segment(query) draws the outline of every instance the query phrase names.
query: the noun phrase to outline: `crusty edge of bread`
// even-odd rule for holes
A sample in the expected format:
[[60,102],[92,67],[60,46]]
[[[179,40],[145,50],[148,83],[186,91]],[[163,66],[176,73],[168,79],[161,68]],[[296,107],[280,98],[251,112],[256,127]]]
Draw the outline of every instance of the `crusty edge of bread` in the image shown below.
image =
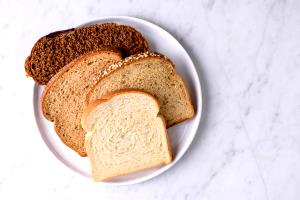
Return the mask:
[[178,120],[173,122],[173,123],[166,127],[168,128],[176,125],[186,120],[190,119],[194,117],[196,112],[196,109],[193,103],[190,95],[189,92],[188,88],[187,88],[185,83],[181,76],[180,76],[177,74],[176,73],[177,78],[181,79],[181,80],[183,83],[184,89],[185,87],[186,94],[188,98],[188,100],[190,103],[193,109],[193,113],[189,116],[185,118],[178,119]]
[[31,67],[30,62],[31,62],[30,58],[31,60],[31,56],[33,52],[33,51],[35,48],[41,41],[46,39],[50,37],[50,38],[55,37],[61,36],[66,34],[70,32],[72,32],[76,29],[74,28],[70,28],[72,29],[69,29],[58,31],[53,32],[46,35],[37,40],[32,48],[29,57],[28,55],[25,61],[25,65],[24,63],[26,75],[28,77],[32,77],[33,75],[31,71]]
[[[173,158],[173,153],[172,153],[170,144],[168,136],[167,130],[165,127],[165,139],[167,143],[167,152],[170,158],[170,159],[155,165],[147,167],[142,167],[136,170],[136,171],[125,173],[120,173],[114,176],[109,177],[99,180],[101,179],[96,179],[93,177],[92,177],[94,181],[98,181],[96,182],[110,180],[114,178],[121,177],[119,176],[124,176],[135,173],[139,172],[144,170],[151,169],[165,165],[166,165],[172,162],[174,157]],[[164,119],[161,115],[157,116],[162,119],[163,123],[164,123],[166,127],[166,124]]]
[[115,49],[111,48],[104,48],[89,52],[75,59],[71,62],[59,70],[59,72],[54,75],[47,84],[43,92],[41,99],[41,106],[42,112],[43,114],[46,119],[53,122],[55,120],[51,118],[49,118],[51,117],[47,115],[45,109],[45,105],[44,101],[52,86],[62,75],[68,71],[74,66],[78,63],[82,62],[83,60],[103,52],[112,52],[117,54],[121,57],[122,57],[121,52]]
[[175,72],[174,76],[178,77],[183,83],[185,90],[188,93],[186,94],[190,103],[193,108],[193,114],[190,116],[186,118],[182,118],[169,125],[167,125],[167,129],[168,128],[177,124],[183,121],[193,118],[195,114],[195,108],[191,99],[191,97],[184,81],[176,72],[176,68],[174,63],[167,57],[164,55],[157,52],[154,52],[149,51],[142,53],[133,55],[128,57],[117,63],[111,65],[116,69],[111,72],[99,78],[97,82],[93,85],[86,96],[86,98],[85,102],[87,106],[90,103],[93,92],[96,87],[100,81],[106,78],[110,75],[119,70],[127,66],[128,65],[145,58],[150,57],[158,57],[164,59],[172,65],[175,71]]
[[115,69],[114,70],[98,79],[97,83],[96,81],[95,83],[89,91],[86,97],[86,104],[87,106],[90,102],[90,100],[94,90],[98,84],[102,79],[104,79],[118,70],[123,68],[130,64],[134,63],[135,62],[148,57],[157,57],[162,58],[170,62],[174,68],[175,71],[175,66],[173,62],[170,59],[163,55],[159,53],[155,52],[148,51],[143,53],[132,55],[123,59],[123,60],[111,65],[110,67]]
[[88,154],[84,151],[80,151],[77,147],[66,142],[65,138],[62,137],[61,134],[58,134],[58,131],[56,126],[54,124],[54,129],[61,141],[68,147],[79,154],[81,157],[86,157],[87,155]]
[[[47,84],[43,92],[41,99],[41,106],[42,112],[45,118],[50,121],[55,123],[55,119],[50,118],[50,116],[46,115],[45,106],[45,99],[50,90],[52,86],[62,75],[68,71],[74,66],[78,63],[87,58],[91,57],[100,53],[107,52],[112,52],[117,54],[121,57],[121,53],[117,50],[112,48],[102,48],[85,54],[75,59],[71,62],[65,66],[57,73],[53,76]],[[79,151],[76,147],[65,142],[64,138],[62,138],[60,134],[57,134],[59,137],[64,144],[73,150],[77,152],[80,156],[84,157],[87,156],[86,152]],[[56,133],[58,133],[58,131],[55,125],[54,124],[54,129]]]
[[[35,43],[31,50],[30,55],[26,57],[24,66],[25,68],[26,76],[29,77],[33,78],[33,75],[31,71],[31,57],[33,53],[35,48],[42,40],[46,40],[50,38],[59,37],[73,32],[76,30],[86,28],[90,26],[97,25],[112,24],[118,26],[125,26],[130,28],[140,34],[140,37],[143,38],[143,42],[146,48],[149,49],[149,45],[148,42],[144,36],[137,30],[133,27],[128,25],[125,25],[113,22],[105,22],[107,23],[99,24],[90,24],[83,26],[79,26],[81,27],[67,29],[53,32],[46,35],[38,39]],[[40,85],[45,85],[38,83],[34,78],[34,81]],[[106,47],[101,47],[104,48]]]
[[[154,97],[149,93],[141,90],[135,89],[124,89],[120,90],[114,91],[101,97],[101,99],[98,99],[90,103],[84,110],[81,119],[81,124],[84,130],[87,131],[91,131],[85,129],[85,121],[90,112],[97,106],[102,103],[108,101],[115,96],[126,93],[140,93],[145,94],[152,98],[157,103],[158,109],[160,106],[160,102]],[[100,181],[109,180],[117,177],[126,175],[137,172],[143,170],[150,169],[161,166],[165,164],[169,164],[173,159],[173,155],[171,150],[171,146],[169,141],[168,134],[166,127],[166,122],[163,116],[158,114],[157,113],[157,117],[161,119],[165,127],[164,132],[165,130],[165,138],[164,138],[167,144],[167,151],[170,158],[170,159],[165,162],[149,167],[141,168],[135,171],[136,172],[123,173],[107,178],[101,180],[97,180],[93,177],[94,181]]]
[[[120,173],[117,175],[106,178],[99,180],[101,179],[96,179],[93,177],[92,177],[95,182],[107,181],[109,180],[123,176],[129,175],[135,173],[145,170],[156,168],[157,168],[164,165],[171,163],[169,162],[166,163],[164,162],[161,163],[156,165],[150,166],[152,167],[147,167],[141,168],[133,172],[125,173]],[[171,161],[172,163],[172,160]]]
[[91,131],[85,129],[85,120],[88,115],[91,111],[92,110],[98,105],[109,100],[115,96],[120,95],[118,94],[129,93],[141,93],[146,94],[156,101],[156,102],[159,108],[160,106],[160,104],[158,100],[149,93],[142,90],[136,89],[120,89],[122,90],[117,90],[109,93],[103,96],[99,99],[97,99],[91,102],[87,105],[83,111],[81,118],[81,124],[84,130],[87,131]]

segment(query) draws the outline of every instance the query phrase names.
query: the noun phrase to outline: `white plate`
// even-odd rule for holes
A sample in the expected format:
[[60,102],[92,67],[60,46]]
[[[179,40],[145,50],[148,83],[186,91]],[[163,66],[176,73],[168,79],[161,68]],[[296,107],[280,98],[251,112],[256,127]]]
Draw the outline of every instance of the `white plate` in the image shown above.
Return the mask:
[[[103,182],[104,184],[115,185],[127,185],[142,182],[150,179],[162,173],[174,165],[184,154],[190,145],[197,131],[198,126],[200,122],[200,118],[202,109],[202,97],[200,83],[194,64],[186,51],[173,36],[158,26],[144,20],[125,16],[115,16],[111,17],[107,17],[83,25],[108,22],[114,22],[121,24],[130,25],[142,33],[148,41],[150,46],[150,49],[164,54],[174,62],[176,66],[177,73],[181,75],[185,82],[189,90],[196,110],[196,114],[193,119],[188,120],[168,129],[169,138],[174,156],[173,162],[162,167],[136,173],[126,176],[119,177],[112,180]],[[72,150],[63,144],[53,129],[53,124],[45,119],[42,114],[40,104],[40,99],[44,88],[35,84],[33,100],[35,118],[40,133],[44,141],[53,154],[63,163],[68,167],[78,173],[87,177],[91,177],[91,170],[89,160],[81,157]]]

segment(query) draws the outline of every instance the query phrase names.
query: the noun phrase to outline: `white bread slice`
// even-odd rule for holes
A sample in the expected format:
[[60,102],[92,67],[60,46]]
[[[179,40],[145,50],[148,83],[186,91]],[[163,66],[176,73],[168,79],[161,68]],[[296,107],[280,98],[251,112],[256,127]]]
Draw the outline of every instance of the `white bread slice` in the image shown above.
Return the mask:
[[92,176],[95,181],[101,181],[145,169],[167,164],[172,161],[172,156],[167,134],[166,127],[163,117],[158,115],[159,109],[159,103],[154,97],[147,93],[135,90],[125,90],[121,91],[117,91],[93,102],[84,110],[81,121],[83,129],[87,132],[85,140],[85,147],[92,166]]
[[113,65],[117,69],[98,81],[89,92],[87,96],[87,104],[92,101],[98,99],[102,96],[114,91],[124,89],[138,89],[149,93],[158,99],[161,105],[160,112],[164,117],[168,127],[190,118],[194,117],[194,110],[189,93],[181,77],[176,73],[174,64],[166,57],[158,53],[150,52],[138,54],[126,58],[118,63]]
[[97,80],[99,78],[108,73],[113,68],[109,68],[110,65],[122,59],[121,55],[118,51],[110,50],[99,50],[88,53],[74,60],[69,64],[60,70],[48,83],[43,93],[42,100],[41,98],[43,115],[49,120],[54,122],[54,127],[56,132],[63,142],[82,156],[86,156],[86,152],[84,146],[84,137],[85,133],[81,126],[81,115],[84,108],[86,95],[90,88]]

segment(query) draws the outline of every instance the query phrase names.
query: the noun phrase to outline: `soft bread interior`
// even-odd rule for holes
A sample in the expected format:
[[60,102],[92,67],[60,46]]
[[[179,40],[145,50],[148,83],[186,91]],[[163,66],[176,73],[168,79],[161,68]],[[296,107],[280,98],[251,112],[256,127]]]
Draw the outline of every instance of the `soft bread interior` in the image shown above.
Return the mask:
[[81,126],[80,120],[81,118],[82,112],[85,106],[85,101],[86,95],[92,86],[104,73],[110,65],[122,59],[120,54],[115,52],[98,50],[100,51],[91,52],[76,60],[66,66],[57,74],[53,77],[47,85],[42,98],[42,110],[45,117],[49,120],[54,122],[55,130],[63,142],[82,156],[86,156],[86,152],[84,148],[84,132]]
[[127,61],[123,62],[119,68],[111,73],[106,77],[100,80],[91,90],[87,96],[87,102],[93,101],[110,92],[122,89],[139,89],[148,92],[157,98],[161,105],[160,112],[166,120],[168,128],[169,127],[186,119],[188,119],[194,116],[194,111],[188,91],[183,81],[179,75],[177,75],[175,69],[170,60],[158,56],[152,57],[151,56],[143,57],[142,56],[148,54],[143,54],[139,57],[138,55]]
[[109,100],[98,100],[89,105],[84,112],[82,120],[82,126],[87,133],[86,135],[85,146],[92,165],[92,173],[94,180],[99,181],[144,169],[157,166],[171,162],[172,158],[166,130],[166,126],[162,117],[158,115],[159,107],[157,100],[148,94],[138,91],[124,91],[126,92],[115,93]]

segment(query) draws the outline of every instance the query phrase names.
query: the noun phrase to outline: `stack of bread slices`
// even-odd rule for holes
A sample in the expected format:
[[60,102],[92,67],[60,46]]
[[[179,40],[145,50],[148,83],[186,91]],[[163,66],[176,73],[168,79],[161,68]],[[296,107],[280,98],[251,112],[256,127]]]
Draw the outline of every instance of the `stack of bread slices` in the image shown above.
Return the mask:
[[167,57],[159,53],[149,51],[147,40],[136,30],[132,27],[113,23],[104,24],[96,24],[80,28],[55,32],[43,37],[36,42],[29,56],[25,62],[25,68],[27,75],[33,78],[37,84],[46,85],[41,100],[43,116],[50,121],[54,122],[54,128],[61,141],[82,156],[89,156],[92,168],[92,175],[95,181],[100,181],[169,163],[173,160],[167,132],[167,128],[194,116],[194,110],[189,93],[181,77],[176,73],[175,66]]

